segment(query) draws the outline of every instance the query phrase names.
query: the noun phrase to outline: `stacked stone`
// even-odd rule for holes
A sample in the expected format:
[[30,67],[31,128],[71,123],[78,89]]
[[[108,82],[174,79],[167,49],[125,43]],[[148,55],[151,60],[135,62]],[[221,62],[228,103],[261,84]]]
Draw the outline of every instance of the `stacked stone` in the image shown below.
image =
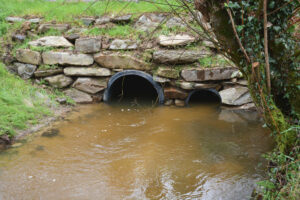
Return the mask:
[[[142,43],[138,43],[129,39],[125,39],[113,38],[109,43],[105,42],[105,38],[99,37],[81,37],[80,28],[72,27],[66,24],[41,24],[38,29],[38,33],[42,33],[50,29],[54,29],[63,32],[65,36],[46,36],[34,41],[29,42],[29,46],[34,47],[48,47],[53,50],[41,52],[25,49],[18,49],[16,53],[16,61],[10,68],[25,79],[33,78],[46,81],[51,86],[61,89],[78,103],[90,103],[96,100],[100,100],[103,92],[107,86],[108,79],[115,73],[122,70],[133,69],[147,72],[153,76],[154,81],[158,82],[163,87],[166,101],[165,104],[170,105],[185,106],[184,102],[187,97],[189,92],[196,89],[214,89],[220,93],[222,99],[222,103],[227,105],[244,106],[252,102],[250,95],[246,86],[248,83],[241,79],[241,75],[236,67],[226,66],[207,68],[202,67],[198,61],[202,58],[215,55],[210,49],[214,47],[211,43],[198,49],[193,50],[186,48],[187,45],[199,41],[196,37],[186,34],[160,35],[149,47]],[[143,15],[132,25],[137,29],[147,31],[155,29],[162,21],[166,20],[166,25],[170,27],[177,26],[184,26],[183,21],[175,17],[167,18],[166,14],[156,14],[152,13]],[[81,19],[86,25],[112,23],[129,23],[131,19],[131,15],[111,17],[104,16],[98,18],[88,17]],[[150,58],[151,62],[148,62],[149,58],[142,59],[140,55],[142,50],[149,49],[152,54]],[[57,66],[54,68],[48,69],[44,69],[42,65]]]

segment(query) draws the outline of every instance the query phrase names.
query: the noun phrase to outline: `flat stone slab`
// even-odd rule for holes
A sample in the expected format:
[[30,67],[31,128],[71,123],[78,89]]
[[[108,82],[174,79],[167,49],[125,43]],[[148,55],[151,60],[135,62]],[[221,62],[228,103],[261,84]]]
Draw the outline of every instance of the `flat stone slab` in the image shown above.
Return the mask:
[[101,38],[80,38],[76,40],[75,45],[75,50],[84,53],[96,53],[100,51],[101,47]]
[[129,23],[131,20],[132,15],[124,15],[122,16],[118,16],[110,19],[111,22],[116,23]]
[[40,53],[36,51],[34,51],[27,49],[18,49],[16,52],[16,59],[20,62],[29,64],[38,65],[42,62],[42,59]]
[[29,42],[29,45],[31,46],[35,46],[52,47],[56,47],[54,48],[63,47],[67,48],[69,47],[73,47],[73,44],[68,41],[68,40],[61,36],[48,36],[40,38],[37,40]]
[[50,51],[48,52],[44,52],[42,55],[43,60],[44,64],[54,65],[57,64],[64,65],[68,65],[85,66],[92,65],[94,62],[93,56],[85,54],[75,54],[67,52],[58,52]]
[[98,18],[97,18],[95,22],[95,25],[100,25],[104,24],[109,23],[111,19],[109,19],[111,18],[107,16],[103,16]]
[[222,103],[227,105],[240,106],[252,102],[252,99],[250,95],[249,91],[247,87],[233,87],[235,88],[230,88],[220,91],[219,93],[222,99]]
[[34,72],[35,77],[44,77],[51,76],[59,74],[62,74],[63,73],[63,69],[50,69],[46,70],[38,70]]
[[153,76],[153,80],[156,82],[161,83],[165,83],[170,82],[170,79],[162,77],[161,77],[154,75]]
[[109,49],[114,50],[132,50],[137,49],[137,43],[134,42],[130,40],[126,40],[116,39],[112,41],[109,47]]
[[92,94],[95,94],[99,92],[104,90],[107,86],[107,79],[105,78],[79,78],[74,82],[73,87],[81,91]]
[[53,30],[51,29],[56,30],[62,32],[64,32],[70,29],[70,25],[68,24],[41,24],[38,29],[39,32],[42,33],[49,31],[50,29]]
[[90,103],[94,101],[93,100],[92,97],[88,94],[73,88],[69,89],[63,92],[77,103],[82,103],[82,104],[86,103]]
[[155,63],[166,64],[187,64],[196,62],[200,58],[203,56],[208,55],[208,52],[204,51],[200,52],[202,51],[183,50],[158,50],[153,53],[153,60]]
[[111,70],[110,70],[106,68],[102,68],[88,67],[67,67],[65,68],[64,69],[64,74],[68,75],[69,76],[93,76],[104,77],[112,75]]
[[179,35],[173,35],[169,36],[163,35],[159,36],[158,41],[159,45],[166,47],[179,46],[181,46],[186,45],[195,41],[196,39],[196,38],[186,34],[181,34]]
[[114,69],[127,69],[146,70],[150,70],[151,68],[152,67],[148,64],[144,62],[129,55],[122,54],[116,53],[108,53],[110,54],[103,53],[99,53],[94,55],[95,62],[96,62],[103,67]]
[[164,87],[164,92],[166,100],[167,99],[179,99],[184,100],[186,97],[187,99],[188,93],[183,90],[173,87],[166,87],[165,89]]
[[44,80],[46,81],[52,86],[56,88],[64,88],[72,84],[73,83],[73,79],[62,74],[58,75],[45,78]]
[[178,70],[168,67],[159,67],[156,72],[156,75],[166,78],[170,78],[174,79],[179,78],[179,74]]
[[181,71],[181,75],[184,80],[192,82],[193,81],[199,81],[218,80],[224,80],[231,79],[232,74],[239,70],[236,68],[231,67],[228,67],[224,68],[205,68],[185,69]]
[[24,18],[16,17],[7,17],[4,19],[8,22],[14,23],[17,22],[22,22],[26,20]]

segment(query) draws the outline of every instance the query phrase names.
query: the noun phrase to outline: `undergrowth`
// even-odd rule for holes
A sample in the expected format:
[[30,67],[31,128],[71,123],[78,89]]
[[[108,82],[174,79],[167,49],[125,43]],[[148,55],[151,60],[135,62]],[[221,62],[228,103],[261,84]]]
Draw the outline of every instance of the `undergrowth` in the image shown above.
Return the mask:
[[37,88],[33,86],[29,83],[23,80],[18,77],[11,74],[6,70],[4,65],[0,63],[0,125],[0,135],[6,134],[11,137],[15,134],[15,130],[21,129],[25,129],[29,124],[36,124],[42,117],[51,115],[51,110],[50,112],[49,106],[55,104],[53,99],[57,97],[57,94],[54,93],[50,95],[44,90]]

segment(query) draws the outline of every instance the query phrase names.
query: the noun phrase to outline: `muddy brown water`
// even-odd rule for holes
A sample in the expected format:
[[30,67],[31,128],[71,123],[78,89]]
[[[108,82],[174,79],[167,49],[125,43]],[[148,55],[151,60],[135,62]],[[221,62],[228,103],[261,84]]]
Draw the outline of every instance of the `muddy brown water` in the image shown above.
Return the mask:
[[37,136],[20,147],[11,149],[0,154],[0,200],[17,199],[27,200],[44,199],[106,199],[110,200],[129,199],[197,199],[211,200],[220,199],[240,200],[249,198],[256,182],[264,177],[264,161],[260,154],[270,151],[273,143],[268,132],[256,118],[255,113],[235,113],[224,110],[217,112],[208,107],[200,106],[188,108],[162,107],[150,108],[135,108],[128,106],[111,106],[103,104],[83,106],[69,116],[67,120],[54,124],[52,128],[57,129],[53,137],[47,137]]

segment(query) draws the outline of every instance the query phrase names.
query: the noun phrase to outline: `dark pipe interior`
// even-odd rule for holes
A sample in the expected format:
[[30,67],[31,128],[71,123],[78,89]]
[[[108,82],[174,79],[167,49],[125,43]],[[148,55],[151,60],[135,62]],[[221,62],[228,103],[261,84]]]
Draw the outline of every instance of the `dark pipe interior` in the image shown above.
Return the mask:
[[110,102],[113,103],[122,103],[134,105],[149,104],[153,104],[157,103],[158,100],[158,96],[157,92],[153,86],[149,81],[142,77],[135,75],[129,75],[121,77],[115,81],[111,87],[111,93]]
[[198,105],[210,105],[217,106],[221,104],[221,100],[219,96],[215,93],[209,90],[198,90],[200,91],[195,91],[195,92],[191,94],[189,101],[187,102],[189,106]]

